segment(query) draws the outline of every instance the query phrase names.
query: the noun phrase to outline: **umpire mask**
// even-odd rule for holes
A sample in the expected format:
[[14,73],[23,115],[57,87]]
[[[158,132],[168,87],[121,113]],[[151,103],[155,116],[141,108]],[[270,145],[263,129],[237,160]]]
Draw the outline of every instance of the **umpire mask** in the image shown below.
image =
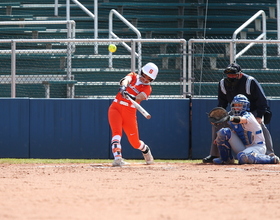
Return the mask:
[[239,79],[239,77],[241,73],[241,68],[238,64],[234,63],[230,64],[224,71],[224,75],[225,74],[227,75],[226,80],[231,84],[235,84]]

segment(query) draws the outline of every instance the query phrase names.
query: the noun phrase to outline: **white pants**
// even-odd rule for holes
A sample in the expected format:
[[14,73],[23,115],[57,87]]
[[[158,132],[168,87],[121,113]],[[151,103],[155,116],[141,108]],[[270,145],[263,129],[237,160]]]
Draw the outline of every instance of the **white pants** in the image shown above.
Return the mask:
[[246,147],[242,142],[238,136],[237,137],[236,133],[231,131],[231,137],[228,141],[231,146],[232,149],[235,154],[237,154],[242,151],[246,153],[249,153],[254,152],[258,154],[265,154],[266,152],[266,145],[264,144],[251,145]]

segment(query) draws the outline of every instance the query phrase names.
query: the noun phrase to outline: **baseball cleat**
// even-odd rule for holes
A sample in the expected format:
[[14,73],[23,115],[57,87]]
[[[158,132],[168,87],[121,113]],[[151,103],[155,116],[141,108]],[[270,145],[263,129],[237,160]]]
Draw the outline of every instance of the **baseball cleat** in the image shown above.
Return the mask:
[[269,155],[271,158],[271,163],[274,164],[279,164],[279,157],[274,154],[275,153],[270,153]]
[[118,167],[127,166],[131,165],[127,162],[123,160],[125,159],[121,158],[117,158],[119,159],[115,159],[112,164],[113,167]]
[[154,163],[154,159],[151,153],[151,151],[147,145],[148,150],[149,149],[147,153],[146,154],[142,153],[144,158],[146,162],[146,164],[148,164],[149,165]]
[[214,164],[221,165],[228,165],[236,163],[235,162],[235,160],[233,159],[229,159],[226,161],[224,161],[220,158],[214,158],[213,161]]
[[208,156],[204,158],[203,158],[202,162],[205,163],[213,163],[213,159],[218,158],[217,156],[212,156],[210,155]]

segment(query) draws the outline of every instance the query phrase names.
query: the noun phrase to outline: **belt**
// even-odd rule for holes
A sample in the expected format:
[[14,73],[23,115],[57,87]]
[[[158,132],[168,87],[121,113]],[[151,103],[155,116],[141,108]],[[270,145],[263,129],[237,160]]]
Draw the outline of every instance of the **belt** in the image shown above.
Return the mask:
[[135,108],[136,107],[132,104],[128,103],[127,102],[116,99],[114,99],[114,102],[116,102],[122,105],[129,107]]

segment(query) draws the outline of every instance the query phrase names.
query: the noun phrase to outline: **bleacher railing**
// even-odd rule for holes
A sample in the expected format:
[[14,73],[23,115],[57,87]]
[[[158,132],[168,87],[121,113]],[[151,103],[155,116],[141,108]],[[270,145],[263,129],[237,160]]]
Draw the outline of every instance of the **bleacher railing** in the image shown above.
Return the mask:
[[[66,19],[67,21],[71,20],[71,14],[70,5],[70,1],[72,1],[74,3],[91,18],[93,19],[94,23],[94,39],[98,39],[98,0],[94,0],[94,13],[93,13],[90,11],[82,4],[77,0],[66,0]],[[58,10],[59,6],[58,4],[58,0],[55,0],[54,9],[54,16],[58,16]],[[96,54],[98,54],[98,44],[96,44],[94,48],[95,55]]]
[[[261,10],[256,13],[243,24],[233,33],[233,37],[232,38],[233,40],[237,40],[237,35],[245,28],[253,22],[255,21],[256,25],[256,30],[259,31],[261,30],[263,32],[255,39],[258,40],[266,40],[266,15],[264,11],[262,10]],[[242,50],[237,54],[236,51],[236,44],[234,44],[234,48],[233,55],[231,58],[231,62],[233,62],[249,50],[254,44],[254,42],[253,42],[249,44]],[[263,68],[266,68],[267,66],[267,57],[266,59],[267,53],[267,48],[265,42],[263,45]],[[262,16],[262,26],[258,18],[260,17],[258,16]]]
[[[139,30],[135,27],[126,19],[119,13],[114,9],[112,9],[109,14],[109,39],[120,39],[114,32],[113,25],[113,21],[114,15],[118,17],[121,21],[135,33],[137,37],[137,39],[141,39],[141,34]],[[132,47],[130,47],[127,43],[123,42],[121,42],[124,47],[130,52],[134,54],[138,59],[138,71],[140,71],[142,65],[141,46],[141,42],[138,42],[137,45],[137,54],[135,51],[135,45]],[[135,59],[132,59],[131,66],[132,71],[135,72]],[[109,67],[111,67],[113,66],[112,62],[112,54],[110,51],[109,56],[110,54],[109,63]]]

